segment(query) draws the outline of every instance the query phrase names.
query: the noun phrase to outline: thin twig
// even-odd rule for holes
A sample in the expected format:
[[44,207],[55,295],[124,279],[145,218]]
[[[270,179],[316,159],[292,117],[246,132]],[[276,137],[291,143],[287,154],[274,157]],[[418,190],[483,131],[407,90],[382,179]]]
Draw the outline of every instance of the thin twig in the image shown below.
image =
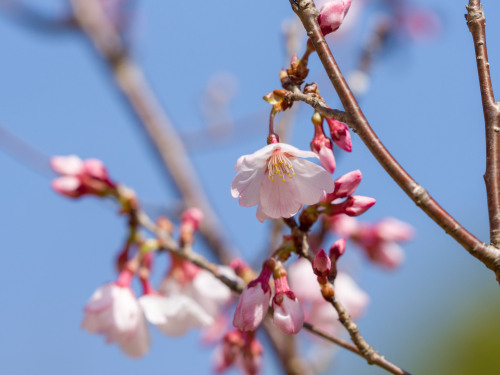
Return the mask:
[[425,188],[419,185],[398,163],[385,147],[370,126],[345,80],[324,38],[317,21],[318,13],[312,0],[290,0],[292,8],[301,20],[331,81],[347,113],[349,121],[347,123],[360,137],[370,151],[387,172],[402,189],[419,207],[472,255],[481,261],[487,267],[495,272],[498,281],[500,284],[500,250],[481,241],[462,226],[432,198]]
[[497,248],[500,247],[500,110],[499,106],[495,101],[490,74],[486,43],[485,26],[485,19],[484,14],[480,0],[470,0],[465,17],[474,42],[476,59],[485,125],[486,139],[486,171],[484,177],[486,186],[490,228],[490,243]]
[[316,95],[311,93],[307,94],[302,93],[295,85],[293,91],[288,91],[289,98],[294,101],[302,101],[310,105],[317,111],[323,115],[328,118],[333,118],[341,122],[348,123],[349,119],[347,113],[343,111],[335,109],[330,108],[323,100]]
[[94,0],[72,0],[75,18],[82,29],[94,44],[98,52],[107,63],[113,74],[116,84],[133,113],[139,118],[139,123],[148,135],[165,167],[166,172],[171,175],[177,188],[184,199],[187,206],[200,208],[204,213],[204,219],[200,231],[205,241],[223,263],[227,263],[233,258],[236,251],[229,246],[223,233],[219,222],[207,198],[182,142],[170,120],[164,112],[139,67],[131,60],[126,51],[119,36],[103,14],[101,6]]

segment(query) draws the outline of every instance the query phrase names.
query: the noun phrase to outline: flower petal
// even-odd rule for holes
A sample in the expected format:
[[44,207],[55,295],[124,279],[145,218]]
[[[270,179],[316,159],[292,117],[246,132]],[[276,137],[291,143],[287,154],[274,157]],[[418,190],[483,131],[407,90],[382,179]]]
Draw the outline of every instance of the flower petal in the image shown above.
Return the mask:
[[240,206],[249,207],[259,203],[259,199],[262,180],[266,179],[265,169],[260,168],[252,170],[239,171],[233,180],[231,188],[231,195],[235,198],[239,197],[239,202]]
[[296,191],[298,195],[296,198],[301,204],[307,205],[316,204],[323,198],[324,192],[331,193],[334,189],[334,182],[330,174],[323,168],[309,161],[299,159],[294,161],[294,169],[296,173],[292,180],[296,187]]
[[84,167],[83,162],[78,156],[74,155],[70,155],[68,156],[55,156],[51,158],[50,163],[51,166],[54,171],[63,175],[76,175],[82,172]]
[[295,183],[291,183],[295,176],[291,179],[286,179],[284,183],[277,175],[274,181],[265,178],[262,183],[260,193],[260,203],[263,213],[268,216],[275,219],[283,217],[288,218],[296,214],[303,205],[298,200],[298,194]]

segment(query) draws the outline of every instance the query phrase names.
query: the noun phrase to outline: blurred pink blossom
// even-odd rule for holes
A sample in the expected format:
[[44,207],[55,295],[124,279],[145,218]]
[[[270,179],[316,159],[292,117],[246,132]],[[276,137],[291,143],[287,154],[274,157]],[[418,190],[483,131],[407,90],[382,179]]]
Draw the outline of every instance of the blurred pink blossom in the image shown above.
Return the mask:
[[347,237],[361,247],[372,261],[384,267],[391,269],[398,267],[404,259],[404,254],[397,242],[403,242],[408,241],[414,236],[414,230],[410,225],[393,218],[385,218],[374,224],[368,223],[360,223],[356,219],[348,217],[344,215],[338,215],[331,218],[331,226],[332,230],[341,236]]
[[148,352],[150,343],[149,333],[145,321],[143,312],[133,292],[130,288],[130,283],[132,275],[129,270],[124,270],[116,283],[109,283],[97,289],[93,294],[84,309],[85,315],[80,325],[90,333],[105,335],[107,343],[118,343],[123,352],[132,357],[140,357],[144,355]]

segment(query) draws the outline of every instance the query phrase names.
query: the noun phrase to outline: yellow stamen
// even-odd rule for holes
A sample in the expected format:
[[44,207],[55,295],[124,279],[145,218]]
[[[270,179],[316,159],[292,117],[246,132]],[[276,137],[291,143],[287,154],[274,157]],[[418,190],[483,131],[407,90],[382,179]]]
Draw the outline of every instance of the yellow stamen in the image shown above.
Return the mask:
[[290,180],[295,174],[292,163],[285,153],[278,149],[274,151],[274,152],[268,161],[268,168],[267,168],[270,181],[274,181],[274,175],[278,175],[282,180],[282,182],[286,182],[286,174]]

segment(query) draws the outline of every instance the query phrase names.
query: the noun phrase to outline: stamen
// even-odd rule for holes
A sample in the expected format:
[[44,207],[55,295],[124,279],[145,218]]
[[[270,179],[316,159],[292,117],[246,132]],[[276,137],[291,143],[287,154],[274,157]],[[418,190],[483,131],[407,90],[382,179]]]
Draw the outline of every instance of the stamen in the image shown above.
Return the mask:
[[270,180],[274,182],[274,175],[278,175],[282,180],[282,182],[286,182],[286,174],[290,180],[295,174],[292,163],[288,157],[278,149],[272,154],[273,155],[269,158],[268,165],[268,175]]

